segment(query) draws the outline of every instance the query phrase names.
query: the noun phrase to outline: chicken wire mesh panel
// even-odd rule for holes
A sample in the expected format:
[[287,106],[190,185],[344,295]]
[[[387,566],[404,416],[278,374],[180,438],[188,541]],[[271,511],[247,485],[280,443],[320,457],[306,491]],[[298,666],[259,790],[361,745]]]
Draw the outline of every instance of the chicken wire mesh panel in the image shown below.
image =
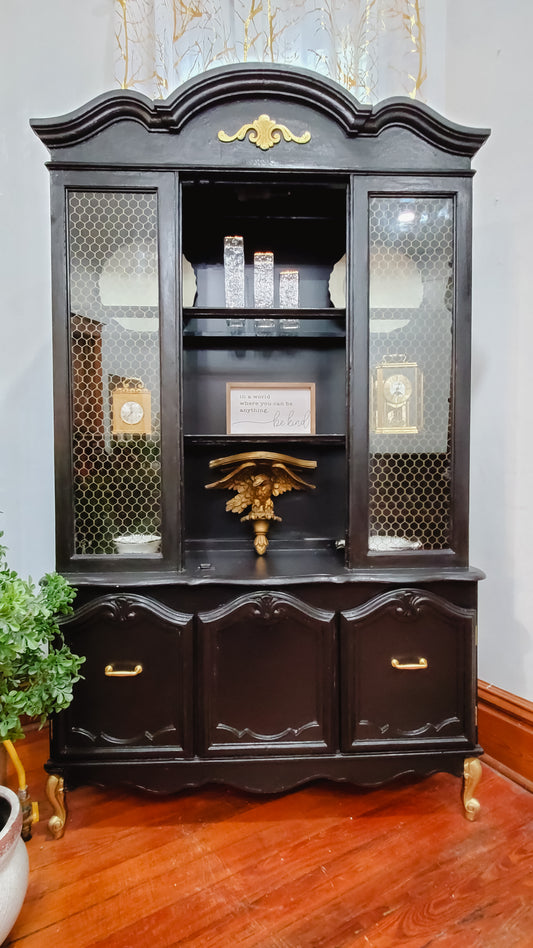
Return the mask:
[[75,554],[158,553],[161,509],[160,456],[160,384],[157,238],[157,196],[154,192],[92,191],[70,191],[68,198],[70,312]]
[[454,203],[451,197],[403,197],[380,195],[369,199],[370,321],[369,347],[370,373],[370,451],[369,548],[387,551],[407,549],[447,549],[450,545],[451,504],[451,430],[454,233]]

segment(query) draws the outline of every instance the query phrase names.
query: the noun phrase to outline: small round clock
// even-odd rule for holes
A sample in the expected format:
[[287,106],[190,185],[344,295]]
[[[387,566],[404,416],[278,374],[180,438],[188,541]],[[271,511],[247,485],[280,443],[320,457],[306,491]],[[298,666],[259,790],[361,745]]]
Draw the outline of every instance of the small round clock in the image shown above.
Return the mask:
[[386,401],[391,404],[398,405],[405,404],[411,396],[412,390],[411,382],[404,374],[392,374],[386,378],[383,384],[384,394]]
[[144,408],[138,401],[130,400],[123,403],[120,409],[120,417],[125,424],[134,425],[138,424],[142,419],[144,415]]

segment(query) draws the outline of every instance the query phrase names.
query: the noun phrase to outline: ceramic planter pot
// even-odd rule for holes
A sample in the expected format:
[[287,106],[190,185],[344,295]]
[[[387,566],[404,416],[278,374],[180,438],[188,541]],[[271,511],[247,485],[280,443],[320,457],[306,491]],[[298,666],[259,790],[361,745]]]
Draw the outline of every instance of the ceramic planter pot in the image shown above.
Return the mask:
[[6,787],[0,785],[0,946],[5,941],[18,916],[26,894],[29,874],[29,862],[26,847],[21,837],[22,815],[19,799],[15,793]]

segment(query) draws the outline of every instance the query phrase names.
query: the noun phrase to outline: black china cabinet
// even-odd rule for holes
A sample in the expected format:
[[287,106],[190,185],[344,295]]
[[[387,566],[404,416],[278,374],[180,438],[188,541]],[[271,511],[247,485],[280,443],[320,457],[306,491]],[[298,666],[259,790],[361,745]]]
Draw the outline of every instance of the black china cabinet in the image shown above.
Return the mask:
[[54,718],[47,771],[56,809],[51,828],[59,836],[66,822],[61,790],[87,783],[120,783],[164,793],[216,781],[257,792],[278,792],[321,777],[373,787],[400,775],[444,771],[464,777],[463,803],[469,819],[477,815],[476,650],[477,581],[483,576],[468,561],[471,238],[471,160],[489,133],[452,124],[422,104],[400,98],[365,107],[337,84],[309,71],[277,65],[237,65],[210,70],[155,103],[135,92],[112,91],[67,116],[31,122],[51,154],[57,529],[57,568],[78,587],[76,611],[62,626],[72,649],[87,657],[71,708]]

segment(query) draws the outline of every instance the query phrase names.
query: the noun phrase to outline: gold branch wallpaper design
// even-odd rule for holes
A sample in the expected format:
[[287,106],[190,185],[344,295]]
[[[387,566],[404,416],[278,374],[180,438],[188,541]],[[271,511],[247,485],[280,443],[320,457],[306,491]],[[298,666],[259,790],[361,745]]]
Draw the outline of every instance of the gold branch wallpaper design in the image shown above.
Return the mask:
[[116,79],[119,87],[136,89],[153,98],[165,97],[182,82],[212,67],[235,62],[280,62],[310,68],[335,80],[353,93],[361,102],[372,103],[391,95],[405,95],[423,99],[423,85],[426,78],[423,0],[257,0],[116,0]]

